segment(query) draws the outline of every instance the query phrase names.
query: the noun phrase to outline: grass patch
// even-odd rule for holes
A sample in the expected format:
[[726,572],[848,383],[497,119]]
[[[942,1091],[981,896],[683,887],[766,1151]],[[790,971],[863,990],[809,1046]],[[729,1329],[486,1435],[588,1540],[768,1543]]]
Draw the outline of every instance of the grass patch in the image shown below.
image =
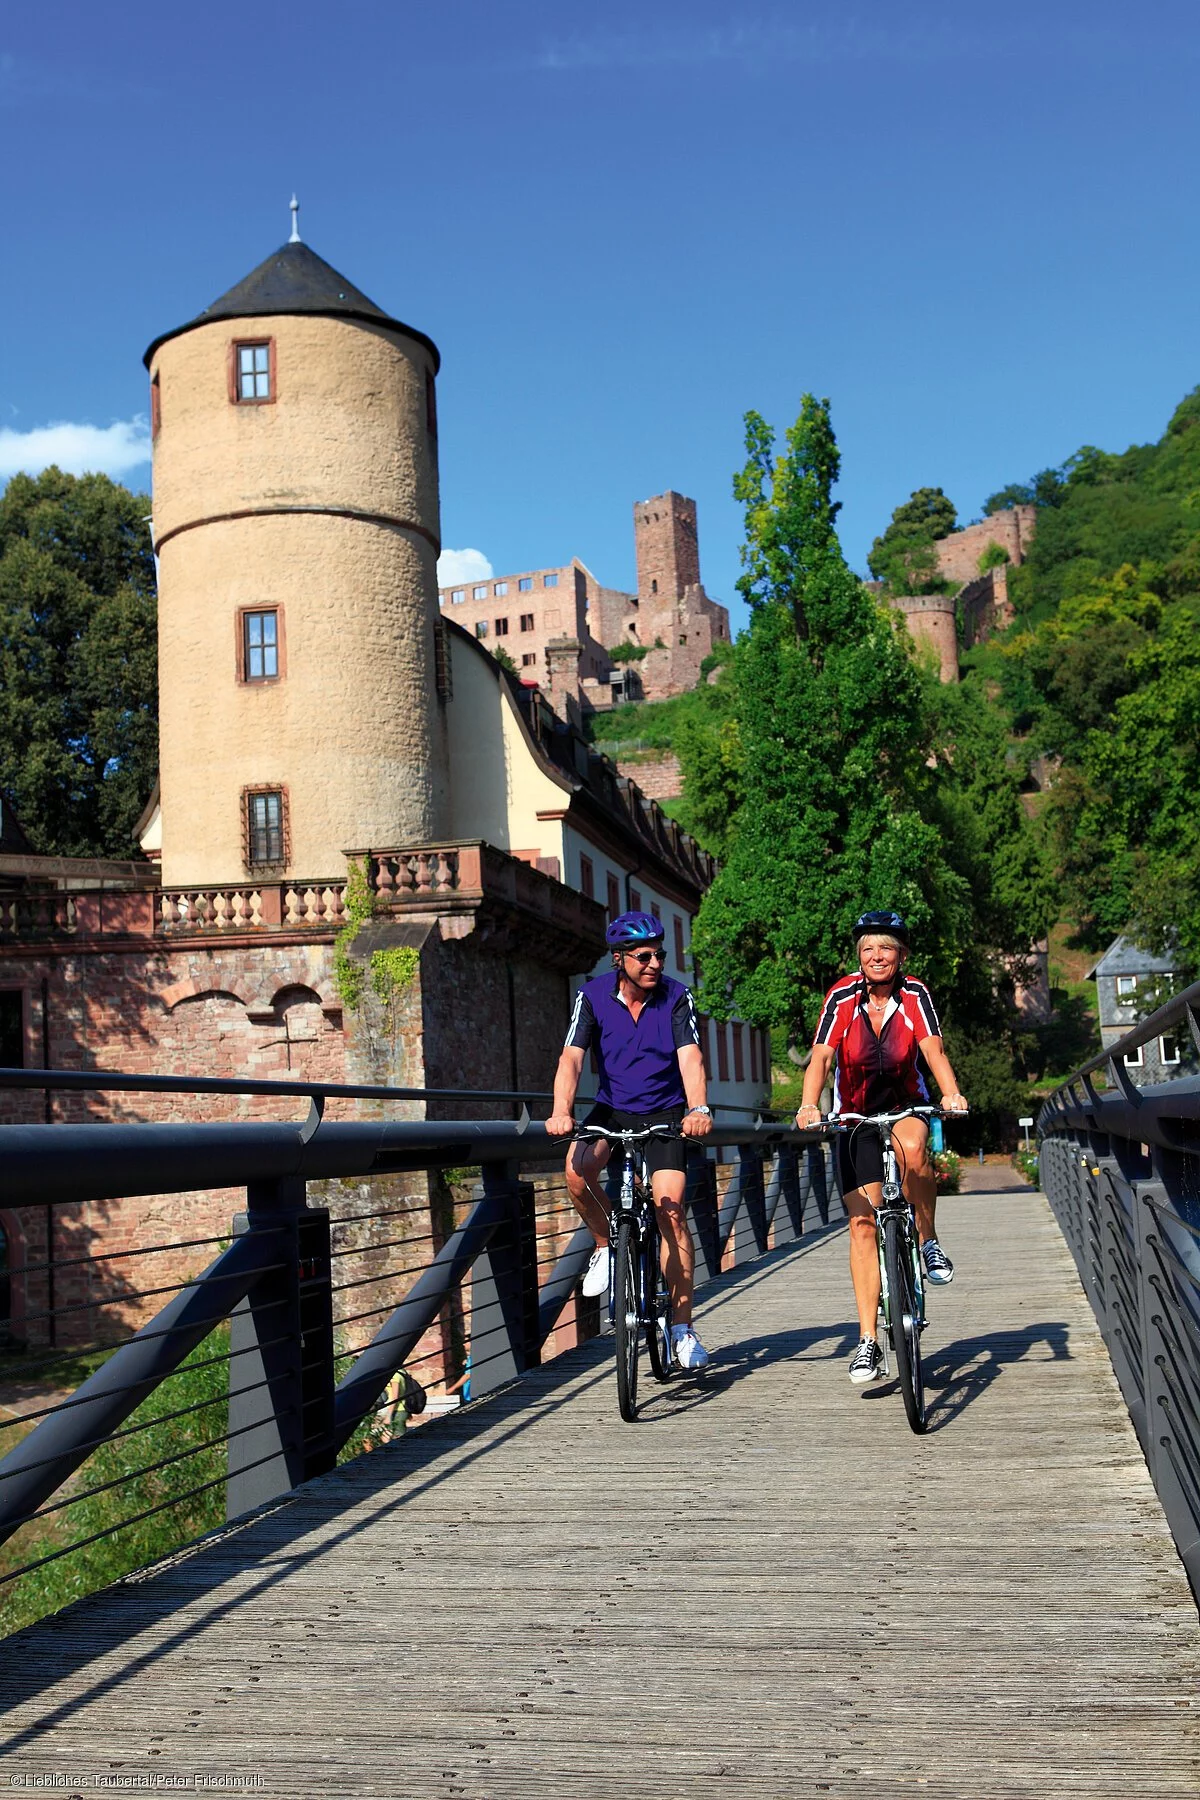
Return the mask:
[[[58,1552],[70,1552],[4,1584],[3,1631],[9,1634],[167,1555],[224,1523],[229,1331],[227,1324],[214,1331],[136,1410],[121,1429],[146,1428],[102,1443],[51,1502],[78,1495],[63,1509],[23,1527],[0,1550],[0,1575]],[[54,1387],[62,1386],[56,1364]]]

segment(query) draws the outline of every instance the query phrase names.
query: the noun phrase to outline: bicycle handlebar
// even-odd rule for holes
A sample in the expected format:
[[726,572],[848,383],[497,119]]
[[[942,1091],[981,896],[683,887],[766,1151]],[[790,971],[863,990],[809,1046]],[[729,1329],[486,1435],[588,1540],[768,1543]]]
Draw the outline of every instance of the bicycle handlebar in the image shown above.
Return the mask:
[[665,1126],[653,1126],[640,1130],[619,1129],[615,1127],[604,1127],[583,1125],[576,1128],[573,1138],[591,1140],[604,1139],[624,1145],[653,1138],[672,1140],[682,1138],[682,1133],[676,1128]]
[[890,1126],[908,1117],[951,1119],[966,1117],[965,1113],[960,1111],[950,1112],[940,1107],[924,1105],[908,1107],[897,1111],[868,1115],[852,1112],[841,1112],[821,1117],[822,1126],[837,1127],[842,1124]]

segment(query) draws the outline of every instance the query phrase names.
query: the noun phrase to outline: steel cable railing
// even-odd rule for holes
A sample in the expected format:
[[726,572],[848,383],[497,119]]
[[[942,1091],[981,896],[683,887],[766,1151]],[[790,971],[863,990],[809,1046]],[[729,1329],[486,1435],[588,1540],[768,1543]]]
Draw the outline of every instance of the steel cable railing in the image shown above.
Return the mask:
[[[1038,1120],[1040,1182],[1062,1229],[1108,1348],[1113,1367],[1193,1589],[1200,1599],[1200,988],[1199,983],[1166,1004],[1071,1076],[1045,1103]],[[1131,1077],[1134,1055],[1145,1042],[1170,1033],[1181,1046],[1178,1078],[1139,1088]]]
[[[419,1414],[427,1390],[442,1407],[489,1392],[599,1327],[599,1308],[577,1294],[592,1242],[570,1204],[561,1170],[562,1148],[528,1120],[332,1120],[326,1107],[345,1099],[433,1098],[426,1091],[322,1087],[309,1083],[206,1083],[21,1071],[19,1086],[154,1088],[176,1094],[241,1093],[309,1101],[305,1119],[172,1124],[96,1123],[0,1126],[0,1206],[25,1252],[12,1259],[9,1340],[0,1349],[0,1443],[0,1590],[8,1619],[33,1616],[8,1602],[72,1557],[89,1567],[68,1595],[144,1561],[169,1547],[286,1491],[350,1452],[385,1440],[398,1415]],[[699,1272],[713,1273],[793,1237],[828,1216],[832,1185],[828,1152],[791,1128],[754,1121],[719,1125],[720,1155],[693,1153],[688,1185]],[[184,1230],[163,1242],[160,1196],[174,1194]],[[509,1105],[537,1096],[470,1092],[456,1096],[467,1104]],[[243,1186],[246,1210],[231,1221],[226,1193]],[[131,1546],[97,1563],[104,1545]]]

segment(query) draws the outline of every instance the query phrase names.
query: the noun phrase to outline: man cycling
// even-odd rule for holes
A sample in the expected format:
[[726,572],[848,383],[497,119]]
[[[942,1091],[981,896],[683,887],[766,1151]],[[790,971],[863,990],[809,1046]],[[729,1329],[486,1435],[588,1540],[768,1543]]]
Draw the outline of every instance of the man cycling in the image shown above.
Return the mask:
[[[879,1113],[930,1103],[922,1068],[927,1066],[938,1085],[944,1110],[966,1112],[967,1104],[943,1048],[938,1018],[926,985],[903,973],[909,949],[909,929],[899,912],[863,913],[852,928],[860,971],[838,981],[825,997],[795,1119],[799,1128],[820,1123],[819,1098],[836,1063],[834,1112]],[[850,1258],[861,1336],[849,1369],[850,1381],[861,1385],[878,1379],[883,1359],[875,1335],[880,1297],[880,1278],[873,1212],[882,1202],[882,1152],[876,1133],[840,1133],[837,1140],[840,1179],[849,1220]],[[928,1152],[928,1124],[920,1118],[907,1118],[893,1128],[892,1136],[904,1173],[903,1184],[916,1216],[926,1277],[932,1285],[953,1281],[953,1265],[937,1241],[935,1227],[936,1180]]]
[[[578,994],[555,1077],[552,1113],[546,1124],[550,1136],[563,1137],[575,1130],[573,1107],[586,1052],[594,1050],[599,1072],[597,1099],[586,1124],[633,1130],[661,1124],[681,1130],[685,1137],[704,1138],[712,1129],[695,1003],[690,989],[665,974],[664,926],[654,914],[627,911],[609,924],[605,939],[612,953],[612,972],[586,982]],[[684,1208],[686,1177],[685,1147],[679,1139],[649,1139],[643,1146],[663,1244],[663,1266],[672,1298],[672,1351],[681,1369],[698,1370],[709,1358],[691,1325],[695,1254]],[[598,1181],[612,1149],[606,1141],[573,1143],[565,1164],[569,1194],[596,1244],[582,1283],[585,1296],[604,1295],[611,1279],[607,1203]]]

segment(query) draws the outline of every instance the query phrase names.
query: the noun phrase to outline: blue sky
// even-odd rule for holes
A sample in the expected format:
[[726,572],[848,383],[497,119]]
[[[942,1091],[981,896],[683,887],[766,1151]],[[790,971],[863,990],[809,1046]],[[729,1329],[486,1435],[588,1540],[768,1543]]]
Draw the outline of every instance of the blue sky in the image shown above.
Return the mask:
[[729,490],[748,406],[784,428],[805,389],[829,396],[842,454],[843,543],[861,570],[871,539],[914,486],[942,485],[967,521],[988,492],[1093,442],[1114,450],[1159,435],[1176,401],[1200,380],[1200,31],[1194,2],[875,0],[582,5],[563,0],[361,0],[353,7],[211,2],[203,8],[45,0],[7,13],[0,35],[0,129],[7,172],[0,312],[0,477],[57,456],[146,486],[143,349],[154,335],[192,316],[286,239],[295,188],[304,238],[377,302],[439,342],[444,543],[480,550],[498,572],[581,556],[605,583],[633,585],[632,503],[670,485],[698,499],[704,580],[713,595],[733,600],[742,522]]

